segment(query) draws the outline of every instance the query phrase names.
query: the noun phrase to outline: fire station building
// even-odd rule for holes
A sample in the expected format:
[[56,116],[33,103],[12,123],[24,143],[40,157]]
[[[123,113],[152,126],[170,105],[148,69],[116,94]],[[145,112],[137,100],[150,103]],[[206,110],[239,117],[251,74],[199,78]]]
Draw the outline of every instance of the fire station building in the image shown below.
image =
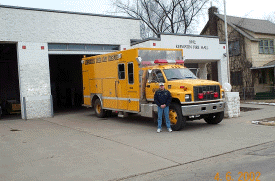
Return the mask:
[[190,68],[201,78],[207,79],[206,62],[217,62],[217,80],[222,84],[227,81],[225,53],[224,44],[219,43],[218,37],[203,36],[197,35],[184,35],[162,34],[157,38],[152,39],[140,40],[140,20],[126,17],[102,15],[31,8],[12,6],[0,5],[0,104],[7,114],[19,111],[9,105],[13,104],[19,105],[22,119],[30,119],[44,117],[52,117],[55,111],[79,107],[83,104],[81,59],[84,55],[88,56],[107,53],[137,47],[178,48],[183,48],[186,66]]

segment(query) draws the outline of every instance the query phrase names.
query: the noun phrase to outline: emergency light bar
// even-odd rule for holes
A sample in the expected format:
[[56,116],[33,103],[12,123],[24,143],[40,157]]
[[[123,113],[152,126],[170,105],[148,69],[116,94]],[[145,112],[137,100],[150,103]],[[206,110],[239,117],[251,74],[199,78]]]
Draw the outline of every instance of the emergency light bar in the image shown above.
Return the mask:
[[176,64],[184,64],[184,60],[169,60],[161,59],[157,59],[153,62],[156,64],[169,64],[167,63]]
[[157,59],[154,61],[141,61],[141,60],[137,58],[137,60],[139,63],[140,64],[143,66],[149,66],[155,64],[160,64],[158,65],[165,64],[175,64],[184,65],[184,60],[171,60],[161,59]]

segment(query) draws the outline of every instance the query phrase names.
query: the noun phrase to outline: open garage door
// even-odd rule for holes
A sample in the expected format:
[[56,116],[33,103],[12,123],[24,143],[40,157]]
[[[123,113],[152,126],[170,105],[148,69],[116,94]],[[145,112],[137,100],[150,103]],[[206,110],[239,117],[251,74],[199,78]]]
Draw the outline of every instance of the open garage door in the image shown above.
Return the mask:
[[51,82],[51,93],[53,98],[53,102],[54,112],[58,111],[69,110],[73,108],[81,108],[83,103],[83,96],[82,73],[82,67],[81,63],[82,55],[49,55],[50,72]]
[[20,115],[21,110],[20,99],[19,81],[18,74],[17,52],[17,46],[14,42],[14,44],[4,43],[0,43],[0,103],[2,110],[2,116],[4,117],[10,115]]

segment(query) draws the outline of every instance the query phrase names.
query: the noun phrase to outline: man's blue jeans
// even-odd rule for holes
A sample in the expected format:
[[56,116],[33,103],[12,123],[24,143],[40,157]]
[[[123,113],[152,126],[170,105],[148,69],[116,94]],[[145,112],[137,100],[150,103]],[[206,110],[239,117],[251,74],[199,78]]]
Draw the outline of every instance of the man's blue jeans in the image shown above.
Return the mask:
[[166,125],[167,129],[172,127],[170,126],[169,111],[169,106],[168,106],[163,109],[162,108],[158,106],[158,129],[161,129],[162,127],[162,118],[163,112],[165,117],[166,123]]

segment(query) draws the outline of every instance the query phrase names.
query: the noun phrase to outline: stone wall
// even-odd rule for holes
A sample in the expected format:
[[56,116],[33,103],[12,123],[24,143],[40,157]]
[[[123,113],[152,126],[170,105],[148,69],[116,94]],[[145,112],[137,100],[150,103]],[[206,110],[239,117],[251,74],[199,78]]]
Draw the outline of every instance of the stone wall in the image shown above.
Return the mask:
[[225,103],[226,101],[225,108],[225,117],[231,118],[235,117],[239,117],[240,115],[240,101],[239,92],[225,92]]

